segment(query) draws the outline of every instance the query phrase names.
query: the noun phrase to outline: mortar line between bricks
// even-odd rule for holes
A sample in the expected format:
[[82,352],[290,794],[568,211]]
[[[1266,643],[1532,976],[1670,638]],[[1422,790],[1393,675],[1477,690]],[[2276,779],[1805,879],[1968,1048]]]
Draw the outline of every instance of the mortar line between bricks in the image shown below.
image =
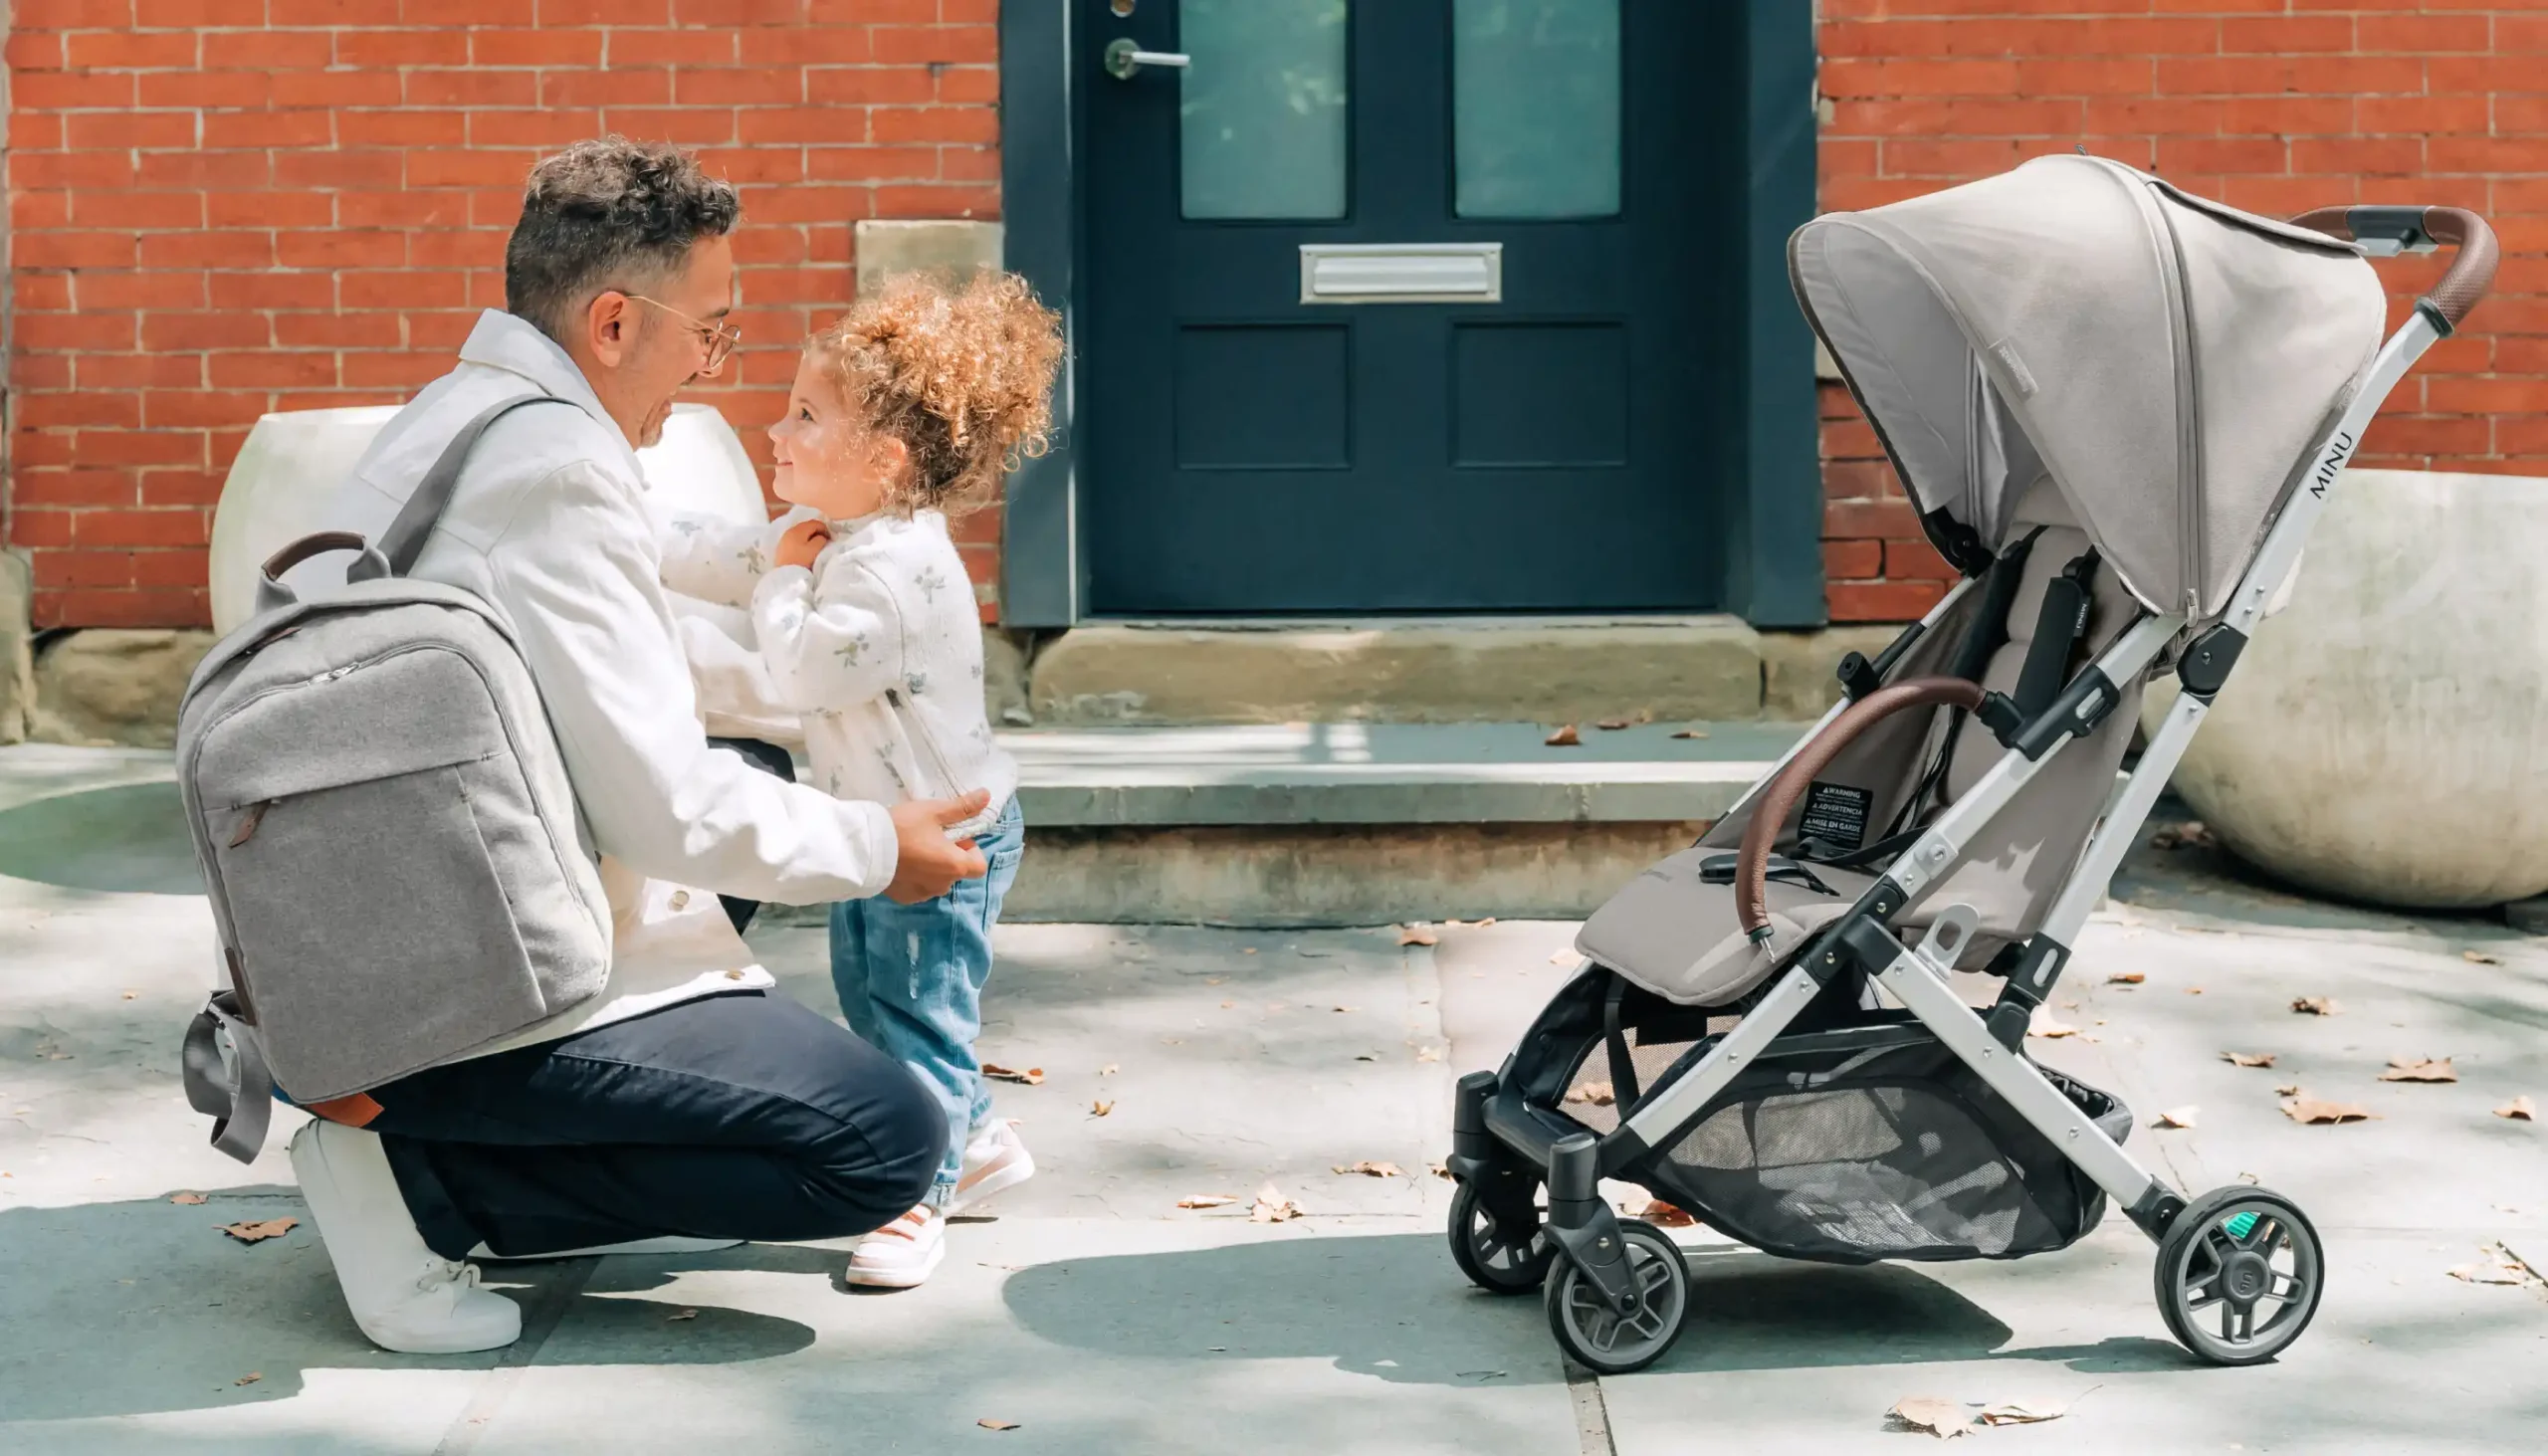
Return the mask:
[[570,1261],[557,1279],[541,1291],[526,1313],[522,1336],[507,1350],[475,1396],[445,1431],[432,1456],[462,1456],[474,1449],[556,1328],[597,1269],[600,1256],[586,1256]]

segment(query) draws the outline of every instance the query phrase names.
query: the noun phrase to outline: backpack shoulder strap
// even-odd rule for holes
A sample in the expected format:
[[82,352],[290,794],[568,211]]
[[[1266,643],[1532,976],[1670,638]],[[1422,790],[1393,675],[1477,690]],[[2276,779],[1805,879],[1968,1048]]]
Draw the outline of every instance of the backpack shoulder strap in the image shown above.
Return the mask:
[[406,502],[377,544],[395,575],[404,576],[411,570],[426,541],[448,508],[467,457],[479,438],[500,418],[525,405],[543,402],[568,403],[544,392],[504,399],[480,412],[457,432]]

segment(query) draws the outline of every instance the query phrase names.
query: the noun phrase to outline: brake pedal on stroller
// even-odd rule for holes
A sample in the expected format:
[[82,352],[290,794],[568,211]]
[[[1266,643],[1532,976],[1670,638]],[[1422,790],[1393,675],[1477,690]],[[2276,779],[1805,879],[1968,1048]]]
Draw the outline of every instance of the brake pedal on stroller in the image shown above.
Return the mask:
[[[2327,1266],[2314,1226],[2287,1197],[2242,1185],[2185,1198],[2125,1151],[2133,1116],[2118,1098],[2028,1056],[2023,1038],[2168,777],[2283,580],[2370,418],[2416,360],[2485,297],[2498,253],[2484,220],[2451,208],[2330,208],[2285,223],[2228,209],[2110,160],[2054,155],[1994,178],[1860,214],[1825,213],[1789,245],[1798,298],[1911,495],[1932,541],[1965,579],[1877,659],[1843,663],[1844,700],[1691,848],[1641,874],[1586,922],[1576,943],[1586,960],[1497,1070],[1460,1078],[1453,1123],[1450,1252],[1470,1281],[1498,1295],[1541,1291],[1553,1336],[1570,1356],[1601,1374],[1637,1370],[1664,1356],[1706,1292],[1665,1230],[1607,1205],[1602,1180],[1634,1183],[1732,1239],[1773,1255],[1840,1264],[2032,1257],[2076,1243],[2115,1205],[2157,1246],[2152,1292],[2169,1333],[2208,1362],[2267,1361],[2303,1333],[2322,1299]],[[2434,244],[2456,249],[2450,270],[2384,343],[2384,292],[2365,258]],[[2116,790],[2145,684],[2172,672],[2183,690]],[[1968,1005],[1959,972],[1999,978],[1996,1004]],[[2064,350],[2112,353],[2074,369]]]

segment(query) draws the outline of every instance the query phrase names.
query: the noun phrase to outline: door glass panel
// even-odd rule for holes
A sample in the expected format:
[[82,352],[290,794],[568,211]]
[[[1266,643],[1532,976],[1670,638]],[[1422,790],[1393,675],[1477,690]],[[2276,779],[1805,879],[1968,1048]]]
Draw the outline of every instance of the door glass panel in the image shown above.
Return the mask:
[[1180,81],[1181,212],[1188,219],[1333,219],[1345,216],[1347,201],[1347,60],[1348,0],[1184,0],[1179,11],[1179,44],[1192,61]]
[[1456,215],[1466,218],[1535,219],[1601,217],[1619,212],[1621,144],[1620,0],[1453,0],[1454,170]]

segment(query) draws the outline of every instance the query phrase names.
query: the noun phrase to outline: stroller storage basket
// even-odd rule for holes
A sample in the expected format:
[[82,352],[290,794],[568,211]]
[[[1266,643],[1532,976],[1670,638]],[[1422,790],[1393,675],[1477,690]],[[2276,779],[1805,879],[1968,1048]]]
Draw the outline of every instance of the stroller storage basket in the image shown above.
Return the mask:
[[[1770,1056],[1739,1077],[1697,1120],[1650,1153],[1638,1179],[1745,1243],[1788,1257],[1841,1263],[2018,1257],[2065,1247],[2095,1226],[2104,1212],[2104,1193],[1941,1043],[1927,1038],[1874,1050],[1821,1050]],[[2130,1131],[2130,1111],[2110,1095],[2044,1068],[2048,1079],[2118,1142]]]

